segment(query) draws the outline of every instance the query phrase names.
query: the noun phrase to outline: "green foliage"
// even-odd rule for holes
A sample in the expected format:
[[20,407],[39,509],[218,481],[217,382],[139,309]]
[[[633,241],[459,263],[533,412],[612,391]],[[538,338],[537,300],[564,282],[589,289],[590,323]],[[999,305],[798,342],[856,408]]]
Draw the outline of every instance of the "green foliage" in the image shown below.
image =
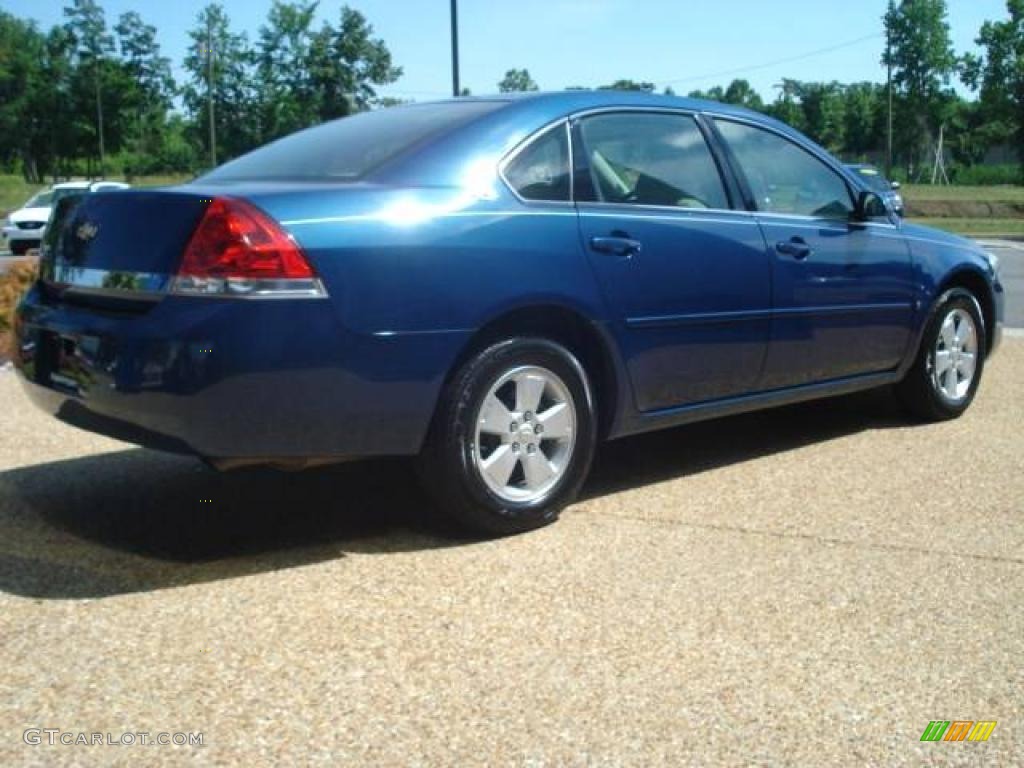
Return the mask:
[[985,54],[979,58],[969,54],[963,60],[963,80],[972,88],[980,88],[980,105],[988,121],[994,125],[992,140],[1012,138],[1021,165],[1017,180],[1024,179],[1024,0],[1007,0],[1008,19],[1002,21],[988,21],[982,26],[977,42]]
[[946,0],[902,0],[898,4],[891,0],[884,21],[888,42],[887,49],[882,58],[882,63],[892,68],[892,78],[897,97],[895,101],[895,142],[909,169],[918,167],[925,156],[933,137],[948,116],[948,109],[955,96],[948,88],[958,63],[952,46],[947,18],[948,12]]
[[[254,75],[255,54],[249,43],[247,35],[232,33],[229,19],[222,5],[214,3],[203,8],[198,15],[196,26],[188,32],[191,42],[184,63],[190,78],[182,90],[183,100],[188,114],[192,117],[191,134],[193,141],[199,146],[204,157],[220,160],[241,154],[257,144],[260,137],[257,92]],[[211,146],[210,125],[212,109],[215,146]]]
[[639,91],[651,93],[655,91],[655,84],[648,82],[641,82],[625,79],[614,81],[612,84],[599,86],[599,90],[612,90]]
[[[135,11],[123,12],[111,31],[99,0],[68,0],[62,24],[43,34],[35,24],[0,10],[0,170],[20,170],[28,180],[39,183],[48,176],[124,174],[130,177],[154,173],[192,172],[209,163],[212,153],[210,128],[211,102],[217,161],[227,160],[275,138],[322,121],[391,102],[378,99],[376,87],[395,81],[401,74],[384,42],[373,36],[373,28],[362,14],[344,6],[335,20],[313,29],[316,1],[274,2],[254,44],[233,29],[223,7],[213,2],[199,12],[184,63],[186,81],[180,89],[173,79],[170,60],[161,53],[158,32]],[[185,114],[174,112],[178,95]]]
[[690,93],[689,97],[721,102],[744,107],[757,111],[764,111],[764,104],[760,96],[747,80],[743,79],[732,80],[728,87],[724,89],[720,86],[716,86],[706,91],[695,90]]
[[951,180],[958,185],[989,186],[1014,185],[1021,183],[1020,167],[1012,165],[958,165],[953,168],[951,174]]
[[511,69],[506,72],[503,78],[498,84],[498,89],[501,93],[524,92],[530,92],[539,90],[537,83],[531,77],[527,69]]
[[[136,11],[123,12],[110,29],[100,0],[65,0],[63,23],[47,31],[0,9],[0,171],[19,172],[35,184],[56,176],[121,173],[131,178],[158,173],[193,173],[209,166],[214,155],[219,163],[303,127],[363,110],[401,102],[379,96],[378,89],[402,76],[388,49],[362,14],[345,5],[317,25],[318,0],[274,0],[253,40],[234,29],[222,5],[214,2],[201,9],[191,30],[182,83],[174,83],[170,61],[161,53],[158,31]],[[984,23],[977,38],[983,54],[956,57],[950,43],[946,0],[891,0],[884,21],[891,46],[882,58],[893,70],[898,178],[914,178],[928,162],[940,126],[954,162],[951,171],[958,180],[1005,181],[1007,169],[979,169],[992,148],[1012,143],[1024,163],[1024,0],[1007,0],[1007,18]],[[782,79],[770,104],[745,80],[690,94],[765,112],[805,132],[832,151],[850,160],[876,159],[886,142],[888,96],[885,86],[868,82],[848,84]],[[509,69],[497,87],[504,92],[537,90],[527,69]],[[949,85],[957,71],[965,84],[979,92],[977,101],[962,100]],[[655,83],[624,79],[602,88],[655,92]],[[210,112],[217,146],[211,147]]]

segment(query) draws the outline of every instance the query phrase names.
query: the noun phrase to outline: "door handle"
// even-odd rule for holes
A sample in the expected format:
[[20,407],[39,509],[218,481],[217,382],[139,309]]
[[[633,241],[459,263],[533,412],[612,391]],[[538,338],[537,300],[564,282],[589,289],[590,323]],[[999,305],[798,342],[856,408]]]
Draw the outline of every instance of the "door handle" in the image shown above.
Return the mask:
[[609,236],[605,237],[593,237],[590,241],[590,245],[593,250],[600,252],[629,257],[639,254],[642,250],[642,245],[640,242],[624,236]]
[[802,237],[797,236],[788,241],[780,241],[775,247],[777,252],[781,254],[790,256],[798,260],[803,260],[810,256],[813,252],[811,248]]

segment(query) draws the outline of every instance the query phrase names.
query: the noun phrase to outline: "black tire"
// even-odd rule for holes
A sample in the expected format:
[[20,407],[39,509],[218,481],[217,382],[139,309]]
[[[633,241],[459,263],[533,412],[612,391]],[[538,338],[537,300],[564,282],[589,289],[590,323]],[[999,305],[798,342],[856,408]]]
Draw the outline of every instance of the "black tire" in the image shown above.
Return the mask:
[[[911,415],[926,421],[942,421],[958,418],[969,408],[976,394],[983,372],[987,347],[986,329],[977,300],[968,290],[953,287],[938,299],[926,325],[915,362],[903,380],[896,387],[897,396],[904,407]],[[944,321],[956,310],[966,312],[973,321],[977,336],[974,373],[969,388],[963,397],[955,400],[948,397],[943,393],[933,375],[934,355]]]
[[10,241],[9,245],[12,255],[19,256],[26,254],[29,249],[29,244],[23,241]]
[[[453,376],[443,392],[426,442],[417,462],[418,473],[424,486],[442,513],[468,531],[487,536],[504,536],[532,530],[555,522],[563,508],[575,499],[588,473],[594,452],[597,432],[596,413],[586,373],[572,353],[560,344],[541,338],[512,338],[488,346],[472,356]],[[521,501],[504,499],[488,486],[476,464],[476,422],[484,399],[504,376],[524,367],[538,367],[555,374],[570,394],[575,412],[573,432],[575,441],[553,486],[537,498]],[[512,476],[525,465],[517,464]],[[537,438],[538,449],[544,438]]]

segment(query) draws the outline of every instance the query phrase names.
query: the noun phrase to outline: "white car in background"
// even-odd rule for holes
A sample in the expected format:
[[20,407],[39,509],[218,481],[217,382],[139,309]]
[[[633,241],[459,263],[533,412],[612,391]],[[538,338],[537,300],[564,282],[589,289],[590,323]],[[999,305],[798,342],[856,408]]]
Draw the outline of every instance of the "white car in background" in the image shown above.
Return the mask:
[[23,255],[30,249],[39,247],[44,228],[54,207],[61,198],[73,194],[89,193],[130,188],[129,184],[107,181],[73,181],[53,185],[49,190],[39,192],[20,208],[10,213],[2,229],[3,244],[15,255]]

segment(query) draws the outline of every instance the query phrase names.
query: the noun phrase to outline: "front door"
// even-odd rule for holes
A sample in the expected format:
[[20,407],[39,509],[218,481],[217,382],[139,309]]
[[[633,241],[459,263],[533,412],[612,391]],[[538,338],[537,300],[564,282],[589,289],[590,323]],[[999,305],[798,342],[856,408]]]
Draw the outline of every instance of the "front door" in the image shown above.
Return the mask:
[[842,176],[822,159],[777,133],[743,123],[717,119],[716,124],[752,194],[771,257],[773,318],[768,355],[760,388],[772,389],[894,369],[902,360],[907,347],[915,292],[909,248],[896,227],[884,217],[868,222],[853,221],[854,204],[851,189]]

